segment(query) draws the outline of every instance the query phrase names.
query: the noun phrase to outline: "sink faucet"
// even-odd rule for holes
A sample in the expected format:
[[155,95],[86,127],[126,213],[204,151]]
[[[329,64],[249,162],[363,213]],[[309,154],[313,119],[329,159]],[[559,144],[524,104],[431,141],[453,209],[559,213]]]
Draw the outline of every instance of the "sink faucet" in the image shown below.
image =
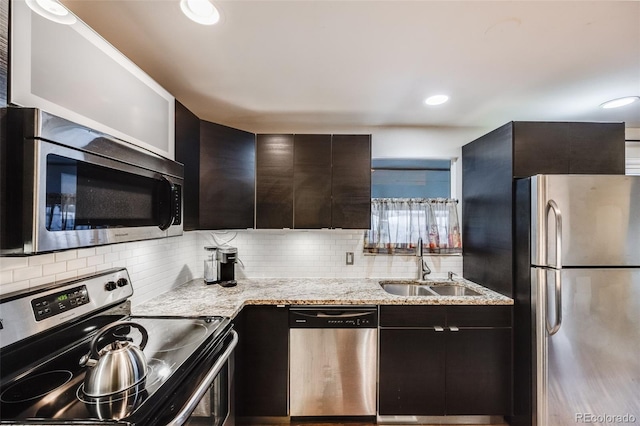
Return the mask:
[[423,254],[423,245],[422,238],[419,238],[416,249],[416,256],[418,259],[418,281],[426,281],[427,275],[431,273],[431,271],[427,264]]
[[451,271],[449,271],[448,274],[448,279],[449,281],[453,281],[453,276],[457,276],[459,275]]

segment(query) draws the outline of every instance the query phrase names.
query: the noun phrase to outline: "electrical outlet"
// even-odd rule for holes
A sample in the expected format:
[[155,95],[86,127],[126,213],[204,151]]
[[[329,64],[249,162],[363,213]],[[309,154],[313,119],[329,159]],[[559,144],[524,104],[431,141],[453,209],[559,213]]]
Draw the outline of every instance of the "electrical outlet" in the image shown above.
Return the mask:
[[346,265],[353,265],[354,263],[354,253],[352,252],[346,252]]

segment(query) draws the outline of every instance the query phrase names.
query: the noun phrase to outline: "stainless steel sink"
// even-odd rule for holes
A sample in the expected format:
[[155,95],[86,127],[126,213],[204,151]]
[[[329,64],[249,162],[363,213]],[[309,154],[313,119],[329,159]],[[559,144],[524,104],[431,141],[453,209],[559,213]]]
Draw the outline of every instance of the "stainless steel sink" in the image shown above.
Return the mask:
[[380,284],[383,289],[388,293],[400,296],[439,296],[432,291],[428,285],[419,284],[411,282],[381,282]]
[[437,294],[443,296],[481,296],[481,293],[464,286],[456,284],[442,284],[440,285],[433,285],[430,289]]
[[427,283],[416,281],[381,281],[380,286],[388,293],[400,296],[481,296],[481,293],[459,284],[453,284],[446,282],[431,282]]

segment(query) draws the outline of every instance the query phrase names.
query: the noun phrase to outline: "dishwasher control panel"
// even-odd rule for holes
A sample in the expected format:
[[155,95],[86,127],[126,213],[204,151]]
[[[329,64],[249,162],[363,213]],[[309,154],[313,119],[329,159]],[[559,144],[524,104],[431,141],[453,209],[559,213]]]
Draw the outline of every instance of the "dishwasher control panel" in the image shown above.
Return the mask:
[[376,328],[378,325],[378,316],[377,307],[373,306],[297,306],[291,308],[289,312],[289,324],[290,328]]

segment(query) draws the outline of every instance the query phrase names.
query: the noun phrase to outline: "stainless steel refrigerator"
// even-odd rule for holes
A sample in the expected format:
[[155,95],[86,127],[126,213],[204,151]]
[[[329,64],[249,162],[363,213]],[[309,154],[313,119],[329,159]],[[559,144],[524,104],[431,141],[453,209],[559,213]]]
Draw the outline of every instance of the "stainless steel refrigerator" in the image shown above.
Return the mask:
[[605,175],[539,175],[529,179],[530,233],[531,324],[533,424],[541,426],[559,426],[585,423],[598,424],[640,424],[640,177]]

